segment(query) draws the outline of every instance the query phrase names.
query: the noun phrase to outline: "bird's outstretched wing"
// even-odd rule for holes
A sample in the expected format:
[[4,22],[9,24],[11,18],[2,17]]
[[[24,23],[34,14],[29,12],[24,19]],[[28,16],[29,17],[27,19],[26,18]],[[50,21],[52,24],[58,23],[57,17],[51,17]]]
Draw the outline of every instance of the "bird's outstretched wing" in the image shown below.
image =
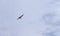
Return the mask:
[[24,15],[22,14],[21,16],[17,18],[17,20],[21,19]]

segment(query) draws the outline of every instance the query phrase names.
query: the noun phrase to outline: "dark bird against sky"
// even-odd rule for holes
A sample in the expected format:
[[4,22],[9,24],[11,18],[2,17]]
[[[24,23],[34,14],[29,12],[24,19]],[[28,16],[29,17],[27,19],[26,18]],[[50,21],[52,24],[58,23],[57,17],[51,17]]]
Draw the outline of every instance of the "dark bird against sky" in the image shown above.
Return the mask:
[[24,15],[22,14],[21,16],[17,18],[17,20],[21,19]]

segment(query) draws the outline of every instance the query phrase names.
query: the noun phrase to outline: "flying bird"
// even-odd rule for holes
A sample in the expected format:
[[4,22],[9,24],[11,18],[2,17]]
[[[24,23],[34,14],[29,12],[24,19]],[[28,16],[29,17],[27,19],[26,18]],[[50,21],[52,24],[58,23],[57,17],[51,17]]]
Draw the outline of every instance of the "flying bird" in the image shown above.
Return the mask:
[[23,14],[17,18],[17,20],[21,19],[24,15]]

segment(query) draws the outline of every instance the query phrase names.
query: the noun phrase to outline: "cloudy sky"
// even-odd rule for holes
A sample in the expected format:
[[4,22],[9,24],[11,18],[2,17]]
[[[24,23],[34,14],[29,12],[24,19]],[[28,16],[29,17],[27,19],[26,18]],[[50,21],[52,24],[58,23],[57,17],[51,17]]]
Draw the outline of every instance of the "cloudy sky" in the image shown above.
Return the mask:
[[[50,32],[51,31],[52,32],[53,31],[54,34],[56,34],[56,33],[54,33],[54,32],[58,32],[58,31],[56,31],[56,29],[58,29],[55,25],[54,27],[51,25],[50,24],[53,24],[54,25],[55,24],[55,22],[57,23],[56,20],[58,21],[58,20],[60,20],[60,19],[59,19],[60,17],[59,16],[57,16],[58,17],[58,19],[55,17],[59,12],[60,9],[59,9],[60,7],[59,7],[60,5],[59,4],[60,4],[59,2],[59,0],[0,0],[0,36],[49,36],[49,35],[47,35],[47,32]],[[20,19],[19,20],[16,19],[23,14],[25,15]],[[56,29],[52,29],[56,27]],[[52,36],[51,34],[50,36]],[[53,18],[53,21],[52,21]],[[54,18],[56,18],[54,19]],[[57,10],[58,9],[58,10]],[[56,11],[56,12],[55,12]],[[58,13],[57,12],[58,12]],[[54,17],[53,17],[54,16]],[[56,19],[56,20],[55,19]],[[55,20],[55,21],[54,21]],[[51,21],[52,21],[52,22]],[[57,25],[57,24],[56,25]],[[59,25],[59,24],[58,24]],[[55,31],[54,31],[55,30]]]

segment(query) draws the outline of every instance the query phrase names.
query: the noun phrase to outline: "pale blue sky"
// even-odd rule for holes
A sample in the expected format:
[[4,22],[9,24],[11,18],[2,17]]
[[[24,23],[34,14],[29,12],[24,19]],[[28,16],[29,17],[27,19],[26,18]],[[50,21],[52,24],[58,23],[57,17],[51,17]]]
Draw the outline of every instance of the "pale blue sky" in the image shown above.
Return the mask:
[[[58,1],[56,0],[0,0],[0,36],[44,36],[42,34],[46,29],[48,26],[44,24],[46,23],[43,21],[41,20],[43,20],[42,17],[43,16],[46,14],[47,14],[54,11],[55,8],[59,8],[59,4],[57,7],[56,5]],[[23,18],[22,18],[19,20],[16,19],[22,14],[24,14]],[[57,1],[57,2],[56,3],[56,1]]]

